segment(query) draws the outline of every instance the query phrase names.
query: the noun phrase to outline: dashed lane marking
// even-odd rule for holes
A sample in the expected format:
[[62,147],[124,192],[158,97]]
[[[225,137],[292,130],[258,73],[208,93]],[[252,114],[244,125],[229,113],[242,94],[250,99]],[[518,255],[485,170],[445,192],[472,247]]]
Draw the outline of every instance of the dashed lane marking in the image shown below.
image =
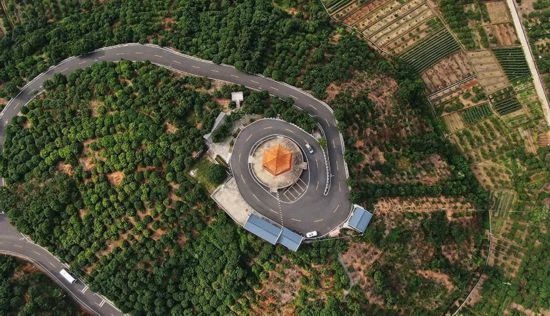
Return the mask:
[[289,95],[292,99],[297,100],[298,98],[297,97],[293,95]]
[[196,69],[200,69],[200,67],[198,66],[192,65],[192,68]]
[[211,69],[210,71],[215,73],[219,73],[219,71],[214,69]]
[[116,53],[117,56],[125,55],[127,53]]
[[34,250],[32,252],[37,255],[41,255],[40,254],[38,251]]
[[290,218],[290,220],[298,222],[302,222],[302,220],[294,218]]
[[339,209],[340,205],[339,203],[334,209],[332,212],[334,213]]
[[86,286],[79,292],[84,293],[88,290],[88,288],[90,287]]
[[181,61],[178,61],[174,59],[174,60],[171,61],[175,64],[181,65]]
[[238,76],[233,74],[229,75],[234,78],[241,78]]
[[160,55],[153,55],[158,58],[162,58],[162,56]]
[[275,87],[269,87],[272,89],[276,91],[279,91],[279,89]]
[[250,80],[251,82],[255,84],[259,84],[260,83],[254,80]]
[[313,221],[316,223],[324,221],[324,218],[319,219]]
[[64,68],[59,72],[64,72],[68,70],[68,67]]
[[135,52],[136,55],[143,55],[143,52]]
[[252,134],[250,134],[246,140],[248,142],[252,136]]
[[55,268],[55,266],[52,262],[48,262],[48,263],[51,267]]
[[341,182],[339,182],[338,185],[338,191],[341,192]]
[[266,126],[268,127],[264,127],[263,130],[266,130],[274,128],[271,126]]
[[259,198],[255,195],[257,194],[252,193],[252,196],[259,202],[260,202]]
[[336,162],[336,169],[338,173],[339,171],[339,164],[340,163]]

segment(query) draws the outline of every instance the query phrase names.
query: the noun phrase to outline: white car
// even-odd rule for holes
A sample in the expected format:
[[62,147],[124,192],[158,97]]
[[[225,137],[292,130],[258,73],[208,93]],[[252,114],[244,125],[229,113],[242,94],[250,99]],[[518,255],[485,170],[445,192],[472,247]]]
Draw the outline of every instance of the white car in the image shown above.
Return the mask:
[[309,143],[306,143],[305,146],[309,153],[312,154],[314,153],[313,149]]
[[317,236],[317,231],[312,231],[307,233],[306,232],[306,237],[308,238],[312,238]]

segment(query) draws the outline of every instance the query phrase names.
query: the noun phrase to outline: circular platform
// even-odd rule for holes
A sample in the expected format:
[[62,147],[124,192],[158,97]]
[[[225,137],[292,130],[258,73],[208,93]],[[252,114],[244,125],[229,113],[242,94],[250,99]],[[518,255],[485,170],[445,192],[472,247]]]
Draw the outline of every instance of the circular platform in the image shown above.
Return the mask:
[[303,170],[307,169],[307,164],[304,160],[304,157],[299,147],[294,141],[287,137],[281,136],[274,136],[263,141],[251,152],[250,159],[251,169],[255,177],[260,183],[269,188],[270,191],[275,192],[280,189],[288,187],[296,183],[302,174]]

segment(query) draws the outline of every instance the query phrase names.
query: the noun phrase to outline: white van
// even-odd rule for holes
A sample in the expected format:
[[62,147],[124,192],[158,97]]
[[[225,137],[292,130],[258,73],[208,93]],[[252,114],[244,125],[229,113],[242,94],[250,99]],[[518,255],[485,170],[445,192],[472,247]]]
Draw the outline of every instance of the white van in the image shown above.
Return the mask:
[[77,281],[67,270],[63,269],[60,271],[60,275],[67,281],[72,284],[75,283]]

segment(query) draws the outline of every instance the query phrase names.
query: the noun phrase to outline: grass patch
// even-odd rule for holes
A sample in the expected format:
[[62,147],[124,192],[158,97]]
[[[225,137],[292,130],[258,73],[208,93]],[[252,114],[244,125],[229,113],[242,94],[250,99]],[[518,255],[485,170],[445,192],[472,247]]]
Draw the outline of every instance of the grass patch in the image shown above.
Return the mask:
[[195,165],[196,174],[194,175],[198,182],[206,188],[209,192],[213,192],[215,189],[217,187],[224,182],[227,177],[227,171],[226,167],[215,163],[211,161],[208,158],[204,157]]

